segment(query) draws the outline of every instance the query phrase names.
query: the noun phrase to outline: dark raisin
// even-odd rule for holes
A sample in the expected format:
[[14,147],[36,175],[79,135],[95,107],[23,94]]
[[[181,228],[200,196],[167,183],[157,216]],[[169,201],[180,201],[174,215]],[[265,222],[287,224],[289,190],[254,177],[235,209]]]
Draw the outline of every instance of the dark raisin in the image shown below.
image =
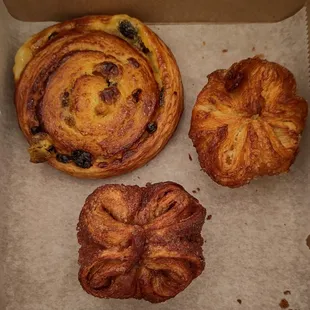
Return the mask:
[[68,106],[69,102],[69,92],[65,91],[62,96],[62,106],[64,107]]
[[138,102],[140,98],[140,94],[142,93],[142,89],[137,89],[133,91],[132,94],[133,99],[136,104]]
[[100,98],[106,103],[108,104],[112,104],[116,102],[120,96],[120,93],[117,87],[116,86],[112,86],[110,87],[109,87],[100,92],[99,93]]
[[92,155],[88,152],[81,150],[76,150],[72,152],[72,159],[78,167],[85,168],[90,168],[92,165]]
[[52,145],[48,147],[47,151],[51,153],[55,151],[55,147]]
[[140,67],[140,65],[138,61],[134,58],[133,59],[132,57],[128,59],[128,61],[133,67],[138,68]]
[[62,154],[57,154],[56,156],[56,160],[62,163],[67,163],[71,160],[70,156]]
[[34,127],[30,127],[32,128],[30,129],[32,134],[34,135],[39,133],[40,131],[41,133],[41,127],[39,126],[32,126]]
[[50,34],[48,38],[48,40],[51,40],[55,38],[58,34],[58,32],[54,32]]
[[225,89],[229,92],[231,92],[238,88],[241,84],[244,78],[244,74],[242,73],[243,72],[230,70],[226,75],[225,80],[226,78],[225,85]]
[[96,65],[93,71],[93,74],[98,75],[100,75],[107,79],[113,78],[118,76],[120,72],[118,66],[115,64],[114,63],[105,61],[106,62],[101,63]]
[[164,105],[164,87],[162,87],[159,94],[159,105],[162,106]]
[[140,42],[140,47],[142,51],[144,54],[148,54],[150,51],[141,40]]
[[146,129],[148,133],[153,133],[157,130],[157,126],[156,122],[152,122],[148,123],[148,124]]
[[136,37],[137,33],[137,31],[133,26],[128,20],[122,20],[119,25],[119,30],[121,34],[125,37],[130,39],[134,39]]

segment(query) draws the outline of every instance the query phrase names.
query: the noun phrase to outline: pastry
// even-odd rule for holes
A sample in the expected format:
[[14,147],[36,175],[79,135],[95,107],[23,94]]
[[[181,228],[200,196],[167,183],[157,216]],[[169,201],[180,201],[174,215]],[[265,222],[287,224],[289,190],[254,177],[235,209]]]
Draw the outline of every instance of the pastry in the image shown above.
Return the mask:
[[98,188],[88,197],[81,212],[78,225],[78,240],[81,246],[79,253],[79,281],[86,292],[100,298],[117,298],[122,299],[129,298],[144,299],[153,303],[162,302],[175,296],[186,288],[204,270],[204,260],[202,250],[203,240],[201,236],[201,230],[206,216],[206,212],[196,199],[184,190],[180,185],[170,182],[149,185],[145,187],[118,185],[106,185]]
[[143,165],[157,155],[166,144],[176,128],[183,109],[183,90],[179,70],[171,52],[163,42],[149,28],[139,21],[126,15],[113,16],[89,16],[53,25],[30,38],[18,51],[15,58],[14,74],[16,88],[15,101],[19,124],[29,144],[30,161],[37,163],[46,161],[56,168],[77,177],[88,178],[103,178],[124,173]]
[[207,84],[199,94],[192,112],[191,126],[189,135],[197,151],[201,167],[214,181],[222,185],[232,187],[238,187],[250,182],[254,178],[265,175],[275,175],[289,170],[297,155],[301,134],[304,128],[307,115],[307,102],[302,98],[296,95],[296,83],[294,77],[290,71],[278,64],[255,57],[234,64],[227,70],[217,70],[209,75]]

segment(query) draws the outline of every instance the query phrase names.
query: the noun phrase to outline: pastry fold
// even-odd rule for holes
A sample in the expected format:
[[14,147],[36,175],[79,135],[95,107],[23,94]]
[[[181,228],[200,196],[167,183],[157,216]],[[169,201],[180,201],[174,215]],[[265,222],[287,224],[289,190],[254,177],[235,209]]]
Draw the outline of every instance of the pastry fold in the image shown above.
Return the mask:
[[233,187],[238,187],[247,183],[255,177],[266,175],[273,175],[288,171],[297,154],[301,135],[304,128],[308,110],[307,103],[304,99],[296,95],[296,84],[293,74],[278,64],[256,57],[233,64],[229,70],[217,70],[208,76],[208,83],[199,94],[192,112],[191,128],[189,135],[198,153],[201,166],[213,180],[222,185]]
[[153,184],[143,188],[137,186],[107,185],[100,187],[89,196],[81,212],[78,227],[78,240],[81,246],[79,253],[79,262],[80,266],[79,279],[82,286],[85,291],[97,297],[106,298],[129,298],[144,299],[154,303],[162,302],[175,296],[186,288],[204,269],[204,260],[202,250],[203,239],[200,232],[206,216],[206,211],[195,198],[190,195],[180,186],[171,182]]

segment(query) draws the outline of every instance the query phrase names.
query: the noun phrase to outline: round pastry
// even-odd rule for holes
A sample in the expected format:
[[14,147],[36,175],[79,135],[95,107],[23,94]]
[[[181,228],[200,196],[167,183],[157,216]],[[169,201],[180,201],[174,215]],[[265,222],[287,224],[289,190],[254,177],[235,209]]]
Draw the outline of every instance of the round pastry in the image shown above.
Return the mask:
[[183,90],[179,70],[171,51],[149,28],[139,21],[126,15],[113,16],[89,16],[53,25],[30,38],[18,51],[15,58],[14,74],[16,86],[15,102],[20,126],[30,145],[29,152],[31,161],[36,163],[46,161],[56,168],[78,177],[89,178],[103,178],[127,172],[141,166],[158,154],[168,141],[175,130],[183,109]]
[[88,197],[80,215],[78,226],[78,240],[81,246],[79,253],[79,281],[86,292],[100,298],[117,298],[122,299],[129,298],[144,299],[153,303],[162,302],[175,296],[186,288],[204,269],[204,260],[202,250],[203,240],[201,236],[201,231],[206,215],[206,209],[179,185],[171,182],[149,185],[145,187],[118,185],[106,185],[98,188]]
[[197,151],[201,167],[214,181],[222,185],[232,187],[238,187],[250,182],[250,180],[258,176],[273,175],[288,171],[297,154],[301,134],[304,128],[307,115],[307,102],[302,98],[296,95],[296,83],[293,75],[285,68],[275,63],[255,57],[233,64],[229,70],[218,70],[208,75],[208,83],[199,94],[192,113],[191,127],[189,135]]

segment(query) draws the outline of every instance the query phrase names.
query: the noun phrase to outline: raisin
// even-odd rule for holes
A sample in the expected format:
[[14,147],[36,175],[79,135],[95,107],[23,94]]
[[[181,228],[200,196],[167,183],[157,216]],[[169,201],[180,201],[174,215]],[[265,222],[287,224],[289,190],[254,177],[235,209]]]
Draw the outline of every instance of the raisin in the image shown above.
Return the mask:
[[149,122],[146,129],[149,134],[153,133],[157,130],[157,126],[156,122],[150,122],[150,124]]
[[51,40],[55,38],[58,34],[58,32],[54,32],[50,34],[48,38],[48,40]]
[[110,79],[118,76],[120,72],[118,66],[115,64],[114,63],[105,61],[106,62],[101,63],[96,65],[93,71],[94,74],[96,75],[100,75],[107,79]]
[[103,72],[109,77],[112,76],[116,76],[120,73],[119,72],[118,66],[111,62],[103,62],[102,67]]
[[132,57],[128,59],[128,61],[133,67],[137,68],[141,67],[140,66],[139,62],[134,58]]
[[78,167],[85,168],[90,168],[92,165],[92,155],[88,152],[81,150],[76,150],[72,152],[72,159]]
[[140,47],[142,51],[144,54],[148,54],[150,51],[141,40],[140,42]]
[[107,88],[100,92],[99,93],[100,98],[106,103],[108,104],[112,104],[116,102],[120,96],[120,93],[117,87],[115,86],[111,86]]
[[41,133],[41,129],[40,126],[32,126],[34,127],[30,127],[32,128],[30,129],[32,134],[34,135],[39,133],[40,131]]
[[159,94],[159,105],[162,106],[164,105],[164,87],[162,87]]
[[70,156],[62,154],[57,154],[56,156],[56,160],[62,163],[67,163],[71,160]]
[[136,103],[138,102],[140,98],[140,94],[142,93],[142,89],[137,89],[133,91],[132,96],[135,103]]
[[137,31],[133,26],[128,20],[122,20],[119,25],[119,30],[121,34],[125,37],[130,39],[134,39],[136,37],[137,33]]

